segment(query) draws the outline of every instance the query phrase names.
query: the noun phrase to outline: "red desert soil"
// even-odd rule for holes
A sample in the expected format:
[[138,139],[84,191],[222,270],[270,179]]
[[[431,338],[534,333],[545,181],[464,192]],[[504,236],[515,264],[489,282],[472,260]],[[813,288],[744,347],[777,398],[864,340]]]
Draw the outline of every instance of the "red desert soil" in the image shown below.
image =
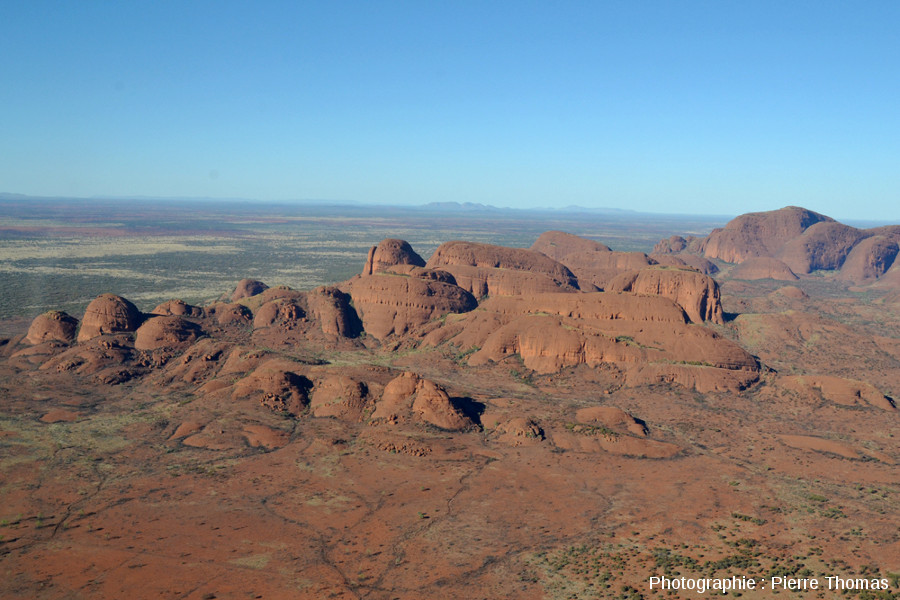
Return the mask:
[[[336,286],[301,291],[244,280],[209,306],[193,307],[173,299],[144,315],[132,302],[105,293],[93,302],[80,322],[59,312],[37,316],[29,331],[0,341],[0,597],[45,599],[116,598],[374,598],[695,598],[697,593],[666,594],[648,587],[650,575],[764,578],[776,573],[889,580],[900,571],[899,478],[900,302],[886,290],[851,291],[847,284],[881,280],[891,248],[878,239],[844,261],[865,268],[852,281],[802,272],[790,288],[771,281],[714,280],[678,257],[703,250],[716,260],[771,256],[826,218],[800,209],[745,216],[706,240],[673,237],[656,246],[678,260],[614,251],[599,243],[554,231],[541,236],[531,251],[460,242],[445,243],[426,264],[403,240],[385,240],[360,260],[362,274]],[[849,232],[821,257],[840,256]],[[768,598],[767,592],[744,592],[745,598]],[[894,585],[879,598],[897,597]]]

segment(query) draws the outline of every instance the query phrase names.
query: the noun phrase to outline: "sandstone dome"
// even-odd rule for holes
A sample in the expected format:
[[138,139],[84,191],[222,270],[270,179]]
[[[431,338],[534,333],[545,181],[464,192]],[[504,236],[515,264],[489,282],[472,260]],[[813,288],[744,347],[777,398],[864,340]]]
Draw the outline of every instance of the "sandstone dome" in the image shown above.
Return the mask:
[[77,338],[78,342],[83,342],[103,334],[121,332],[131,332],[136,330],[143,320],[143,316],[136,306],[125,298],[111,294],[102,294],[95,299],[87,306]]
[[25,341],[31,344],[39,344],[46,341],[57,341],[69,343],[75,340],[76,332],[78,325],[78,320],[64,312],[54,310],[41,314],[33,320],[26,336]]

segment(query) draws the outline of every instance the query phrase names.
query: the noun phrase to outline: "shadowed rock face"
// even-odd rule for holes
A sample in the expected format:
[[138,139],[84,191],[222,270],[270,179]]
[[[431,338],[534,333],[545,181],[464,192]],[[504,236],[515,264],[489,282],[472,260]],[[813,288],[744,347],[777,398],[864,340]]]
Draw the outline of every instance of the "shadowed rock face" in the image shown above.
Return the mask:
[[755,257],[746,260],[733,268],[728,275],[735,279],[751,280],[770,279],[784,281],[793,281],[799,279],[796,275],[785,263],[777,259],[769,257]]
[[143,320],[143,316],[134,304],[122,297],[111,294],[102,294],[90,303],[86,309],[77,338],[78,342],[82,342],[106,333],[127,332],[135,331]]
[[359,336],[363,331],[363,326],[355,310],[351,305],[351,297],[335,287],[324,286],[315,289],[307,294],[307,303],[310,310],[318,321],[323,333],[330,336],[354,338]]
[[860,284],[878,279],[888,271],[894,263],[900,249],[897,242],[884,236],[874,236],[861,241],[853,247],[845,260],[838,278]]
[[386,239],[370,249],[362,274],[371,275],[384,271],[391,267],[399,265],[409,265],[421,267],[425,267],[425,262],[406,241],[398,239]]
[[811,226],[799,236],[790,240],[784,245],[779,253],[781,260],[790,267],[793,272],[801,274],[809,273],[815,270],[834,270],[839,269],[855,244],[867,236],[864,232],[855,228],[835,222],[820,222]]
[[46,341],[58,341],[67,343],[74,342],[78,325],[78,320],[62,311],[49,311],[33,319],[25,339],[29,344],[39,344]]
[[231,302],[237,302],[242,299],[258,295],[268,289],[268,286],[264,283],[260,281],[251,279],[242,279],[237,285],[235,290],[231,296]]
[[670,299],[683,308],[691,321],[697,323],[709,321],[719,324],[724,323],[723,312],[718,285],[711,277],[693,270],[664,267],[650,267],[637,272],[619,276],[610,283],[607,289],[611,291],[626,291],[639,294],[663,296]]
[[800,235],[809,227],[820,222],[833,222],[832,218],[798,207],[787,207],[776,211],[744,214],[730,221],[725,228],[714,230],[702,244],[703,254],[708,258],[716,258],[726,262],[739,263],[754,256],[777,256],[785,244],[790,240]]

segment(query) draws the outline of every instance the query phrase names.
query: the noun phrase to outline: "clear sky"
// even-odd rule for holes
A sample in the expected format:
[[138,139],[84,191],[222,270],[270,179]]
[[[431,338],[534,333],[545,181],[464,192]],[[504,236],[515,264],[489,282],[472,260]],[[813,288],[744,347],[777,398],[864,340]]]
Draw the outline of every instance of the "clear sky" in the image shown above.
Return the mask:
[[264,200],[317,199],[403,204],[454,201],[521,207],[578,205],[669,212],[732,214],[798,204],[838,218],[900,219],[900,2],[764,1],[447,1],[283,2],[187,1],[0,1],[0,191],[39,195],[83,196],[112,195],[239,197]]

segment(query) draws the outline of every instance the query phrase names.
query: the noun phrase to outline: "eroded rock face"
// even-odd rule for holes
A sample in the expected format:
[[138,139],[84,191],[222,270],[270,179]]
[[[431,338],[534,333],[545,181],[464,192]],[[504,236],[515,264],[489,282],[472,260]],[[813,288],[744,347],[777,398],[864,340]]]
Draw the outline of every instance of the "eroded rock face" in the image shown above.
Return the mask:
[[449,396],[443,387],[427,379],[421,379],[416,386],[415,398],[412,405],[413,414],[420,420],[445,430],[456,431],[466,430],[475,427],[475,423],[450,401]]
[[719,324],[724,323],[723,312],[718,285],[715,280],[708,276],[693,270],[664,267],[650,267],[634,273],[621,275],[608,284],[608,291],[626,291],[638,294],[663,296],[670,299],[683,308],[692,322],[698,323],[709,321]]
[[767,257],[754,257],[746,260],[733,268],[729,273],[730,277],[735,279],[750,280],[770,279],[782,281],[794,281],[798,279],[797,275],[783,262],[775,258]]
[[860,284],[876,280],[886,273],[894,263],[900,249],[897,242],[884,236],[873,236],[861,241],[853,247],[843,264],[838,276],[840,279]]
[[204,334],[198,324],[176,316],[156,316],[145,321],[137,330],[135,337],[135,348],[139,350],[157,350],[164,349],[183,350]]
[[391,335],[401,335],[413,329],[445,314],[466,312],[475,308],[477,304],[473,296],[458,286],[442,282],[392,274],[376,274],[371,276],[357,277],[344,283],[343,287],[350,295],[366,332],[378,339],[383,339]]
[[215,304],[207,308],[208,313],[215,318],[217,323],[222,326],[244,326],[252,324],[253,318],[253,314],[251,310],[245,306],[235,303],[221,304]]
[[811,226],[799,236],[788,241],[782,248],[778,255],[784,263],[788,265],[794,273],[803,274],[809,273],[815,270],[835,270],[840,268],[853,247],[866,236],[864,232],[855,228],[836,222],[820,222]]
[[701,245],[705,239],[694,236],[689,236],[686,238],[679,235],[674,235],[669,238],[662,240],[655,245],[652,252],[654,254],[668,254],[691,253],[697,253],[701,251]]
[[653,265],[655,261],[642,252],[594,251],[580,251],[570,253],[562,259],[563,264],[575,274],[582,290],[588,291],[594,288],[601,291],[607,290],[610,282],[623,272],[634,271]]
[[626,431],[631,434],[641,436],[646,436],[648,432],[647,427],[645,423],[622,410],[616,407],[610,406],[596,406],[581,409],[576,412],[576,420],[580,423],[591,425],[596,424],[614,431]]
[[348,376],[330,375],[316,382],[310,402],[310,410],[315,417],[331,417],[352,422],[358,422],[362,421],[367,407],[371,402],[367,385]]
[[422,340],[427,345],[450,343],[462,349],[475,349],[468,357],[468,364],[475,366],[497,363],[514,356],[520,357],[526,367],[540,373],[552,373],[564,368],[585,364],[589,366],[614,365],[622,371],[627,380],[635,383],[660,381],[680,384],[705,391],[742,389],[759,378],[759,366],[755,359],[740,347],[705,328],[688,324],[684,310],[667,297],[599,292],[576,294],[542,294],[527,298],[492,298],[480,304],[479,309],[434,328]]
[[386,239],[370,249],[362,274],[371,275],[384,271],[391,267],[399,265],[408,265],[420,267],[425,267],[425,262],[406,241],[398,239]]
[[416,390],[420,380],[416,373],[406,372],[391,380],[385,387],[381,398],[377,403],[372,416],[372,421],[381,421],[396,422],[403,419],[405,414],[411,407],[411,399]]
[[235,290],[231,296],[231,302],[234,303],[240,300],[260,294],[269,288],[265,283],[260,281],[251,279],[242,279],[237,285]]
[[279,326],[290,328],[297,326],[298,322],[306,320],[306,310],[300,298],[276,298],[260,306],[254,314],[253,327],[256,329],[274,326]]
[[568,268],[556,261],[538,252],[522,249],[459,241],[442,244],[428,261],[427,267],[444,270],[452,274],[459,285],[477,297],[488,295],[515,295],[525,293],[537,293],[553,290],[574,291],[578,289],[577,280]]
[[233,400],[249,400],[254,401],[276,412],[286,413],[295,416],[299,415],[309,403],[309,393],[313,386],[311,381],[305,376],[288,369],[291,365],[286,365],[276,361],[270,361],[261,365],[249,375],[235,384],[232,394]]
[[548,231],[541,234],[530,249],[545,255],[554,260],[561,262],[564,257],[576,252],[585,252],[610,251],[609,247],[596,241],[560,231]]
[[202,317],[204,313],[202,307],[193,306],[179,299],[174,299],[165,302],[159,305],[152,310],[150,314],[157,315],[185,316],[190,317]]
[[363,330],[362,322],[351,304],[351,297],[337,288],[330,286],[324,286],[315,289],[307,294],[307,302],[309,309],[319,323],[323,333],[330,336],[354,338],[359,336]]
[[819,222],[834,222],[832,218],[798,207],[787,207],[780,210],[745,214],[735,218],[723,228],[714,230],[702,244],[703,254],[708,258],[715,258],[732,263],[739,263],[751,257],[764,256],[778,256],[784,245],[789,241],[801,235],[806,229]]
[[83,342],[103,334],[111,333],[136,331],[144,318],[135,305],[124,298],[111,294],[102,294],[95,299],[87,306],[77,338],[78,342]]
[[78,323],[77,319],[62,311],[49,311],[33,319],[25,338],[26,343],[35,345],[47,341],[58,341],[66,343],[70,343],[75,340]]

